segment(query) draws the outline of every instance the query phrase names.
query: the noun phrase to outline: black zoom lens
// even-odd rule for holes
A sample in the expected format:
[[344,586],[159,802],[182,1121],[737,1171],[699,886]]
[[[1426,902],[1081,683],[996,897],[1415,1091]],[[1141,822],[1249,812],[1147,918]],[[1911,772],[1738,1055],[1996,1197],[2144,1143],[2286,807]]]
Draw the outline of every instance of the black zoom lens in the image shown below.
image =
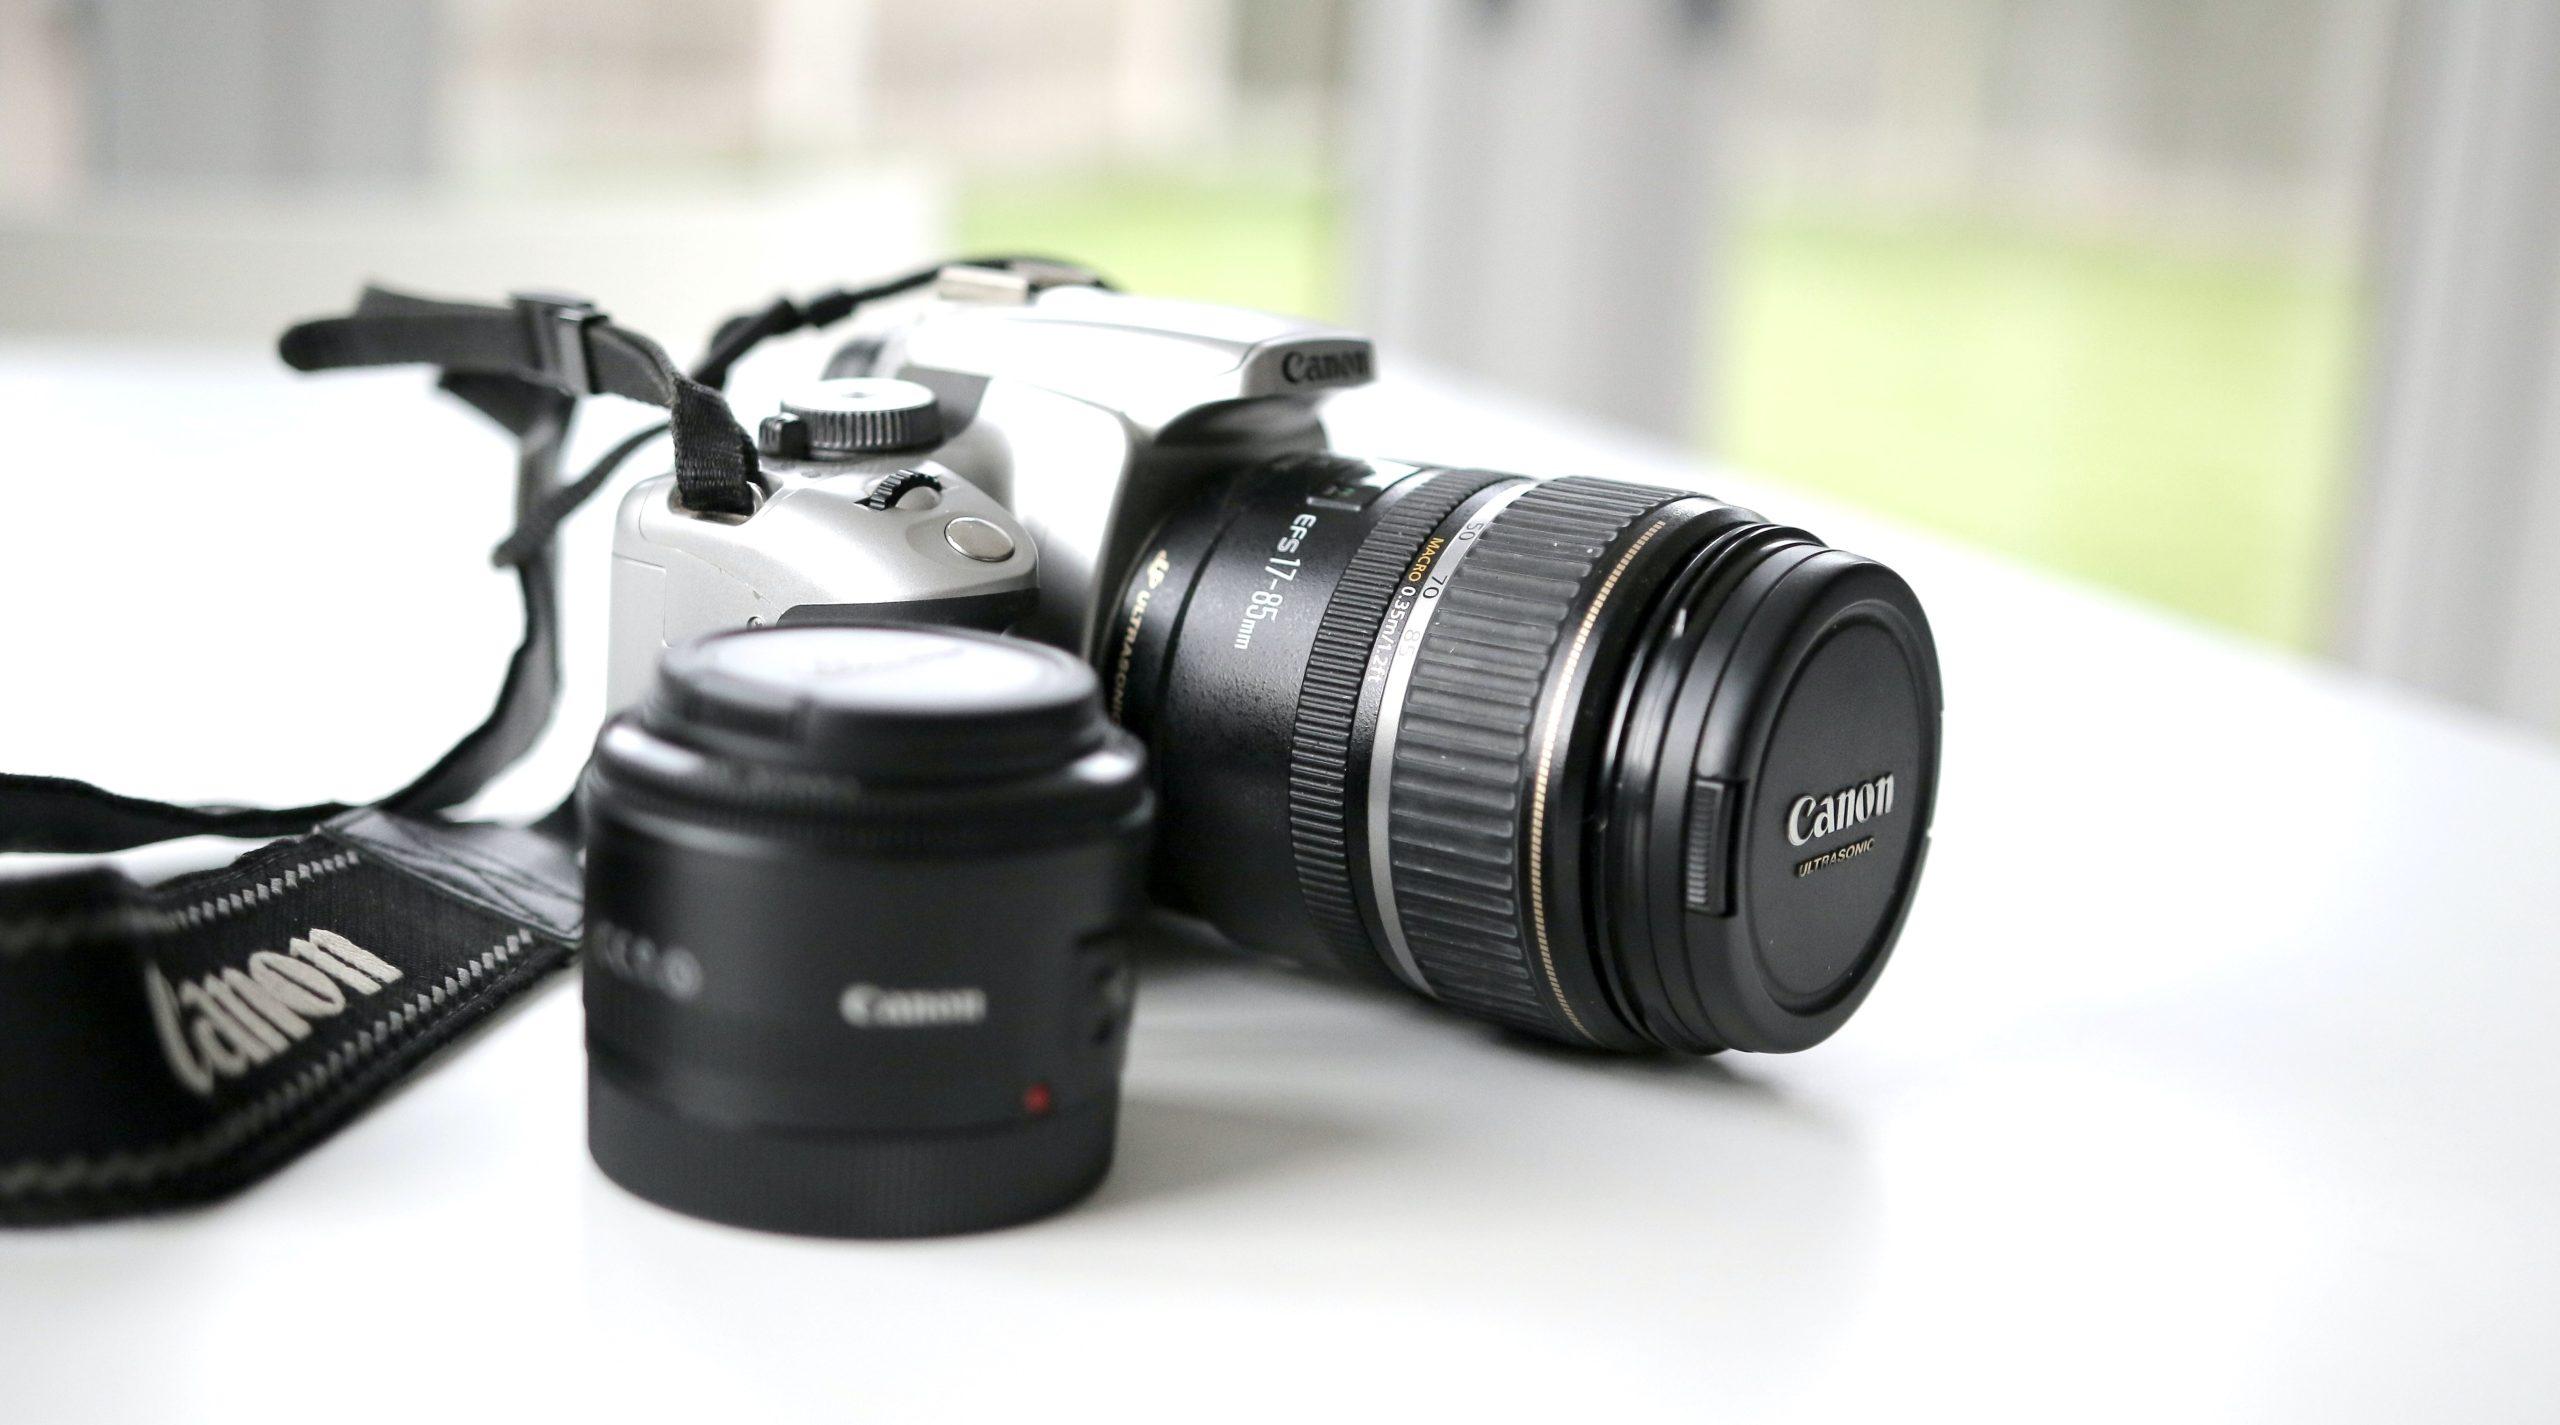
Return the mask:
[[714,1220],[783,1231],[878,1238],[1005,1226],[1064,1207],[1098,1184],[1111,1158],[1132,991],[1124,935],[1141,914],[1148,805],[1140,747],[1104,717],[1092,672],[1070,656],[1018,640],[942,629],[813,626],[726,634],[670,655],[642,709],[607,724],[581,790],[588,832],[587,1006],[591,1154],[610,1177],[650,1200]]
[[1243,472],[1168,520],[1138,556],[1098,656],[1114,714],[1150,745],[1163,806],[1157,891],[1249,949],[1391,979],[1460,1010],[1574,1044],[1619,1049],[1796,1051],[1826,1038],[1856,1009],[1888,958],[1920,873],[1938,773],[1940,696],[1935,648],[1914,594],[1893,572],[1736,507],[1679,491],[1581,477],[1554,480],[1299,455]]

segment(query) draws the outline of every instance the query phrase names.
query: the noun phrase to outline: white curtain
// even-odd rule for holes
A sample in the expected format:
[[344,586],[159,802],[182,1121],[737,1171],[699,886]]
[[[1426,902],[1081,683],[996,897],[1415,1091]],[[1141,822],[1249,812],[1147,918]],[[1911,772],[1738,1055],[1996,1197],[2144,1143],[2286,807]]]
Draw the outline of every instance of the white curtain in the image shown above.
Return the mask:
[[1678,439],[1696,438],[1706,362],[1703,339],[1717,212],[1723,30],[1719,6],[1699,0],[1403,0],[1361,7],[1353,42],[1354,269],[1361,321],[1391,360],[1400,351],[1494,380],[1546,400]]
[[2442,695],[2560,733],[2560,7],[2543,0],[2433,0],[2403,6],[2373,231],[2374,306],[2361,488],[2350,493],[2346,553],[2340,568],[2338,651],[2351,662]]

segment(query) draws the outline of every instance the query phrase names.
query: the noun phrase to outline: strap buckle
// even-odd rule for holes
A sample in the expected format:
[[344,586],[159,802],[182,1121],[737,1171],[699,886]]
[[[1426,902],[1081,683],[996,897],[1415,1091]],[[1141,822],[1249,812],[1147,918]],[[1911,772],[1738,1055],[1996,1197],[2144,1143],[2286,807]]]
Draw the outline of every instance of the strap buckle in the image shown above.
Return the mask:
[[560,386],[576,397],[602,394],[595,375],[591,346],[591,329],[607,320],[604,313],[591,301],[571,294],[527,292],[512,294],[511,299],[524,324],[532,373],[549,385]]

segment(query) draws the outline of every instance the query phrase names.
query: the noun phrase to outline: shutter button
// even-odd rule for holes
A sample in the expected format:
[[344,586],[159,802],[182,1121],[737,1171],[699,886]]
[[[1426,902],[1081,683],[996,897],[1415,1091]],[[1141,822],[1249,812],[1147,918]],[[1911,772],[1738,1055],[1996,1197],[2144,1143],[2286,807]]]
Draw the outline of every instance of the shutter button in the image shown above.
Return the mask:
[[1002,562],[1011,557],[1015,549],[1015,541],[1004,529],[992,522],[978,517],[962,516],[950,520],[945,527],[946,542],[958,553],[975,561],[993,563]]

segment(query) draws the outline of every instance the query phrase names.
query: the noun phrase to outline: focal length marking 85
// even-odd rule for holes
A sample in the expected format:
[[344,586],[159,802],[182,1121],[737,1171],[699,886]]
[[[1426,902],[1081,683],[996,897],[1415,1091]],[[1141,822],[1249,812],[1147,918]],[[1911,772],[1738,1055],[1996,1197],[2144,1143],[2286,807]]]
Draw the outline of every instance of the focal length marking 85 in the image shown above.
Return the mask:
[[1301,513],[1294,517],[1277,541],[1262,570],[1266,577],[1266,587],[1252,592],[1240,620],[1232,646],[1236,651],[1248,651],[1257,625],[1263,620],[1277,616],[1285,603],[1285,585],[1295,580],[1303,563],[1298,553],[1319,522],[1315,513]]

